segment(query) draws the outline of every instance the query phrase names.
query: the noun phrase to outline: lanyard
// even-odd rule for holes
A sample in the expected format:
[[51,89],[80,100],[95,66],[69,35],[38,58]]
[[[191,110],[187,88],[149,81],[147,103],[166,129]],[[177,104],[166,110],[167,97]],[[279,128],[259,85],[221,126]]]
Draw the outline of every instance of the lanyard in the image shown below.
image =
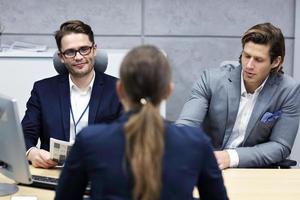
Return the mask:
[[90,100],[82,113],[79,118],[77,122],[75,122],[74,114],[73,113],[72,106],[70,103],[70,108],[72,119],[74,125],[74,129],[75,135],[76,137],[77,132],[76,128],[78,124],[87,110],[89,106]]

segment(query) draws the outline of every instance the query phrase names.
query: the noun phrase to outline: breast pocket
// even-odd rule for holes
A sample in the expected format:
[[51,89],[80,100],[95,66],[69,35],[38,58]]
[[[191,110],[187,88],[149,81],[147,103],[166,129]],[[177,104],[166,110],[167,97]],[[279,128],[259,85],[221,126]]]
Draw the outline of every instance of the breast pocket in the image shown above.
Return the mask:
[[263,143],[269,140],[270,135],[272,131],[273,126],[275,125],[276,121],[270,121],[265,123],[260,121],[259,120],[251,132],[245,143],[245,146],[253,146],[257,144]]

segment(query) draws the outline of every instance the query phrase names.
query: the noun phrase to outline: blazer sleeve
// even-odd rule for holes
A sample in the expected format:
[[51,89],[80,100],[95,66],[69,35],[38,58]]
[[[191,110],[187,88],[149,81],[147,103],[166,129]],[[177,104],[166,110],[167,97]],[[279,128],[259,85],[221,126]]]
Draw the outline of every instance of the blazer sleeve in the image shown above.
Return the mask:
[[201,127],[201,125],[205,117],[207,112],[211,94],[209,87],[209,78],[208,73],[206,70],[201,76],[194,84],[192,89],[191,94],[188,100],[184,105],[180,115],[177,121],[176,120],[176,124],[182,125],[186,125],[194,127]]
[[224,184],[222,175],[221,171],[218,166],[213,151],[211,144],[207,141],[204,147],[200,151],[204,153],[201,155],[204,155],[201,164],[201,172],[198,179],[197,186],[200,194],[201,200],[223,200],[228,199],[226,190]]
[[27,150],[32,147],[36,145],[40,136],[41,126],[41,107],[40,100],[37,83],[34,83],[33,89],[32,89],[30,98],[29,99],[26,105],[27,109],[26,110],[25,115],[21,123],[23,129],[26,147]]
[[56,193],[55,200],[64,200],[68,199],[77,200],[82,200],[86,187],[88,183],[88,177],[85,164],[84,148],[86,148],[82,144],[81,140],[85,140],[83,139],[80,134],[76,138],[76,140],[68,156],[60,176],[57,188],[56,189]]
[[251,147],[240,147],[236,149],[239,157],[239,167],[252,167],[267,166],[273,163],[279,162],[288,157],[291,152],[298,129],[299,125],[300,107],[300,84],[295,84],[290,90],[283,103],[281,107],[282,115],[278,119],[272,128],[271,133],[267,142],[258,144]]

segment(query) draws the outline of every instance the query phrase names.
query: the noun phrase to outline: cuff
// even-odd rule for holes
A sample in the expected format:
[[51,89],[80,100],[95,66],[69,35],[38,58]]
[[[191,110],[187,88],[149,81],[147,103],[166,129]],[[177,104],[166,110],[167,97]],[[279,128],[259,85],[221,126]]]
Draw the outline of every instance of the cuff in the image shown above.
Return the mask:
[[29,153],[32,149],[36,148],[38,148],[34,146],[30,148],[26,151],[26,155],[28,158]]
[[226,151],[228,152],[230,160],[230,167],[237,167],[239,163],[239,159],[237,151],[233,149],[227,149]]

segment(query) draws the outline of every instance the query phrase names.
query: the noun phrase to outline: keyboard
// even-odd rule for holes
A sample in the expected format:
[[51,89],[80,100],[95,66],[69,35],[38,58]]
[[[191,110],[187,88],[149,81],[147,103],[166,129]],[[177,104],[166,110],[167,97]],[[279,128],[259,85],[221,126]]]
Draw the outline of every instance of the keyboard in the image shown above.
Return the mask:
[[[55,190],[58,183],[58,178],[49,177],[45,176],[36,175],[32,175],[32,182],[31,184],[27,184],[19,183],[19,185],[27,186],[32,187],[47,189],[51,190]],[[87,195],[91,194],[90,193],[90,186],[89,184],[86,188],[85,193]]]
[[56,187],[58,183],[58,178],[47,177],[47,176],[32,175],[32,184],[30,184],[30,186],[35,187],[46,189],[55,190]]

